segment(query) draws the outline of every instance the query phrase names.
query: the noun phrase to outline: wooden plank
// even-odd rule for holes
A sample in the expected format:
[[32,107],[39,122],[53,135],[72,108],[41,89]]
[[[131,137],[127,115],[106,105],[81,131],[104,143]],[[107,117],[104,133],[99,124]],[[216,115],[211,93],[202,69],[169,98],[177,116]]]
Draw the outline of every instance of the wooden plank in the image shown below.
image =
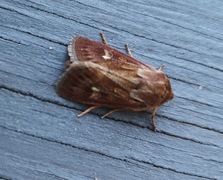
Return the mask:
[[[222,22],[223,2],[217,0],[213,2],[195,1],[121,1],[89,1],[29,0],[25,1],[3,0],[0,6],[1,17],[0,22],[0,110],[0,178],[9,179],[146,179],[221,179],[223,175],[223,111],[222,79],[223,75],[223,41]],[[124,44],[128,42],[136,58],[157,67],[162,63],[166,64],[164,70],[170,78],[176,96],[173,100],[160,108],[156,116],[157,133],[151,132],[150,117],[149,112],[119,112],[112,114],[104,121],[99,118],[108,110],[100,109],[80,118],[75,117],[88,106],[69,102],[58,97],[55,91],[55,83],[64,70],[64,64],[67,58],[67,45],[72,36],[77,34],[100,41],[99,31],[104,31],[108,41],[112,46],[124,51]]]

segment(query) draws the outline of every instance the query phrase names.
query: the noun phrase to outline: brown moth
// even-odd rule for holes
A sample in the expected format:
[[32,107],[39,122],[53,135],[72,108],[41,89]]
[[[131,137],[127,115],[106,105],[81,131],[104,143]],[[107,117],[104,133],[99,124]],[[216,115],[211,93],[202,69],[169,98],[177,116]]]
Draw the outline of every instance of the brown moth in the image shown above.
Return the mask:
[[158,69],[148,65],[144,64],[133,58],[132,53],[126,44],[126,48],[128,55],[108,46],[105,36],[101,32],[102,42],[104,43],[96,42],[84,37],[79,37],[73,38],[68,47],[68,52],[70,59],[67,64],[67,69],[57,84],[57,89],[59,96],[71,101],[79,102],[91,105],[92,106],[77,116],[81,116],[98,107],[106,107],[114,109],[101,117],[105,117],[115,111],[127,109],[138,111],[150,109],[152,113],[152,128],[155,132],[155,114],[159,106],[170,100],[174,97],[169,80],[166,75],[162,71],[162,66]]

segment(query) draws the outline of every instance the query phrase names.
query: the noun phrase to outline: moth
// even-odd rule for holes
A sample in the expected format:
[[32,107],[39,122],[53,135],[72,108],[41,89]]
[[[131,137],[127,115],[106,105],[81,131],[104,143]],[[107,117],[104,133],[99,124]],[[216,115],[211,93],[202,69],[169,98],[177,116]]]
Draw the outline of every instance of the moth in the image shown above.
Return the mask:
[[100,33],[102,39],[102,43],[94,41],[84,37],[78,36],[72,39],[68,47],[68,52],[70,59],[67,64],[66,70],[57,83],[57,89],[58,95],[65,99],[90,105],[90,107],[77,116],[81,116],[96,108],[105,107],[113,109],[101,117],[103,118],[114,112],[127,109],[135,111],[140,111],[149,109],[152,113],[152,127],[153,131],[156,131],[155,122],[155,113],[160,106],[174,97],[169,79],[167,77],[162,71],[163,64],[157,69],[149,65],[147,65],[133,58],[132,54],[127,44],[125,45],[127,53],[127,55],[109,46],[103,33]]

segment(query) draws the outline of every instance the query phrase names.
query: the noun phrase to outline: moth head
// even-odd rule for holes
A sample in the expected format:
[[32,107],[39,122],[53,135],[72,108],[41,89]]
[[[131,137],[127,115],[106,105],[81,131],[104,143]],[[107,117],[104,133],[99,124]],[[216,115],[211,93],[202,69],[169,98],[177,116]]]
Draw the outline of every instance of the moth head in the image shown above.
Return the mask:
[[163,63],[158,69],[157,71],[159,75],[160,73],[160,80],[163,80],[164,84],[164,89],[162,94],[161,92],[161,101],[160,105],[162,105],[162,104],[171,100],[174,98],[174,93],[173,95],[172,89],[169,78],[164,74],[162,70],[165,65]]
[[147,102],[149,106],[154,106],[158,107],[165,103],[166,102],[171,100],[172,98],[173,100],[174,95],[172,91],[171,85],[169,80],[167,76],[163,73],[161,69],[155,70],[145,69],[141,69],[139,68],[137,72],[137,75],[142,78],[141,80],[140,88],[145,92],[146,96],[141,99],[147,99],[150,101],[148,102]]
[[169,80],[165,75],[165,83],[164,90],[161,96],[162,102],[161,100],[161,104],[162,104],[171,100],[174,98],[174,95],[172,91],[171,85]]

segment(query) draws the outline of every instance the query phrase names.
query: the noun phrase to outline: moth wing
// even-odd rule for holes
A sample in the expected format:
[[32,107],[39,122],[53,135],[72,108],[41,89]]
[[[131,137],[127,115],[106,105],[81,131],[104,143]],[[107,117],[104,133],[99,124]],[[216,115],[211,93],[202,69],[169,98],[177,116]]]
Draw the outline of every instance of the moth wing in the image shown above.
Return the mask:
[[68,47],[68,52],[71,61],[103,61],[105,56],[105,58],[109,58],[109,55],[106,56],[105,53],[108,48],[108,47],[101,43],[93,41],[87,38],[78,36],[78,37],[72,39]]
[[166,83],[168,80],[162,72],[150,66],[144,64],[127,55],[104,44],[82,37],[75,37],[70,43],[68,47],[69,56],[72,62],[62,77],[57,86],[59,94],[64,98],[70,100],[93,105],[97,105],[115,108],[123,108],[135,110],[140,110],[148,108],[152,108],[160,106],[168,95],[169,91],[166,91],[166,86],[170,87],[169,83]]
[[71,61],[82,61],[103,62],[112,61],[112,63],[117,63],[115,62],[120,61],[146,68],[148,68],[152,70],[156,69],[151,66],[147,65],[133,58],[128,55],[121,52],[111,47],[99,42],[93,41],[87,38],[78,36],[78,37],[72,39],[68,47],[68,52]]
[[[97,64],[90,61],[85,62],[73,63],[66,71],[61,78],[57,85],[58,94],[62,97],[68,100],[78,102],[85,103],[91,105],[98,105],[106,107],[116,108],[123,108],[135,110],[139,110],[146,109],[147,107],[146,103],[141,99],[137,97],[133,99],[130,95],[132,89],[137,89],[140,83],[139,78],[135,78],[135,72],[133,69],[127,70],[126,74],[124,74],[123,70],[121,75],[116,71],[114,71],[103,64],[97,63]],[[118,68],[118,65],[114,64],[115,68],[114,69]]]

